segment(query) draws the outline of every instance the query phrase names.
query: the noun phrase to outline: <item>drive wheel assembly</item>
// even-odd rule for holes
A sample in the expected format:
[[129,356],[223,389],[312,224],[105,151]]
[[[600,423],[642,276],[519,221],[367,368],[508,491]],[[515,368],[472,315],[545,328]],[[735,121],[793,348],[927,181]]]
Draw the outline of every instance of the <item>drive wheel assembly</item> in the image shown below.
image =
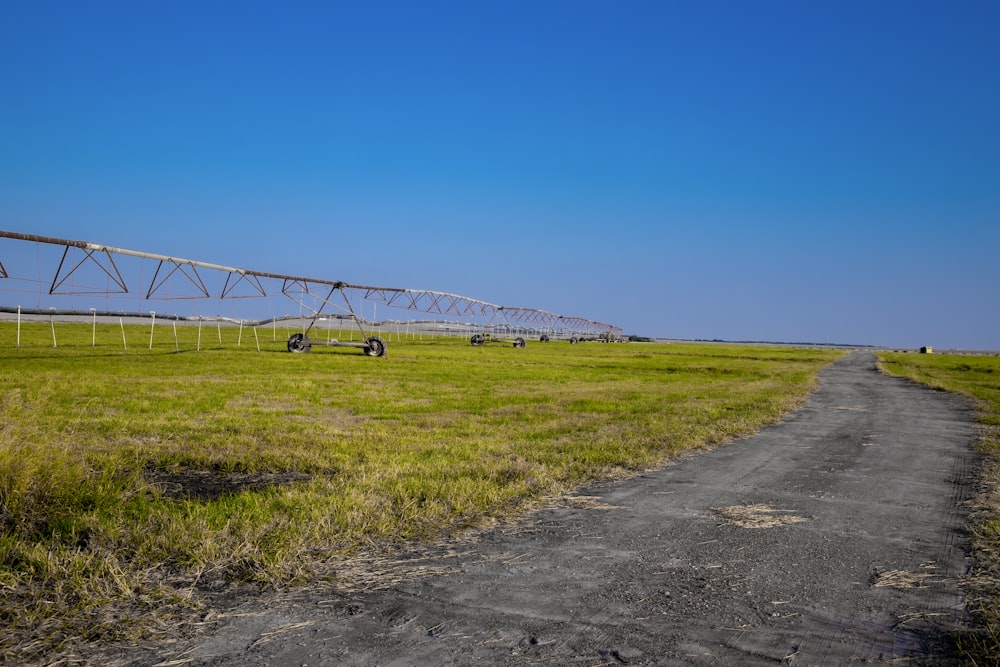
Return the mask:
[[373,336],[366,339],[365,354],[372,357],[383,357],[386,351],[386,346],[384,342],[380,337]]
[[303,333],[295,333],[288,340],[287,347],[289,352],[298,353],[305,353],[310,351],[312,346],[311,342]]

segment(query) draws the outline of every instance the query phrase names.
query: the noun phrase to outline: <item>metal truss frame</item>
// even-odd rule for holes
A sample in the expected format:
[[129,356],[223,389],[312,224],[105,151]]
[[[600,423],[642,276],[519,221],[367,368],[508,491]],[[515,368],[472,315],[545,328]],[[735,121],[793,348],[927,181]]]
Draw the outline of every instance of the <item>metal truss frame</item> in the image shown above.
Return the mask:
[[[127,293],[128,289],[111,253],[107,249],[95,248],[83,248],[83,257],[64,273],[63,270],[74,246],[66,245],[63,254],[49,290],[49,294],[85,294],[102,293],[109,291],[116,293]],[[62,290],[62,286],[83,266],[88,263],[88,259],[95,265],[117,286],[118,290]],[[107,261],[107,265],[101,263],[100,258],[94,256],[97,252],[102,252]]]

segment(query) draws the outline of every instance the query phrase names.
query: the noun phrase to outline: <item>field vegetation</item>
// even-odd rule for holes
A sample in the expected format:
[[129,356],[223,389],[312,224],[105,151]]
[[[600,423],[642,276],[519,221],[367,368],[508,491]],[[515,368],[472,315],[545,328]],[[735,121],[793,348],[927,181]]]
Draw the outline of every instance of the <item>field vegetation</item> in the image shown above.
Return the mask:
[[840,353],[832,351],[710,345],[530,343],[525,349],[496,345],[475,348],[464,339],[391,340],[387,357],[370,359],[355,349],[315,349],[311,354],[288,354],[283,332],[223,330],[197,333],[196,327],[124,327],[128,351],[119,325],[55,325],[59,347],[54,347],[50,324],[23,324],[16,349],[14,323],[0,323],[0,622],[9,630],[0,637],[0,656],[28,661],[82,641],[150,638],[165,633],[218,591],[233,585],[287,586],[321,577],[349,585],[350,561],[361,554],[389,554],[401,545],[458,535],[463,531],[518,516],[539,503],[593,480],[627,476],[655,466],[680,453],[747,435],[798,406],[814,384],[816,372]]
[[990,665],[1000,664],[1000,356],[881,353],[881,367],[889,373],[905,377],[935,388],[963,394],[973,399],[977,403],[982,430],[978,445],[984,458],[979,478],[979,494],[975,504],[973,533],[975,566],[966,583],[970,609],[978,616],[979,627],[960,638],[960,648],[971,664]]

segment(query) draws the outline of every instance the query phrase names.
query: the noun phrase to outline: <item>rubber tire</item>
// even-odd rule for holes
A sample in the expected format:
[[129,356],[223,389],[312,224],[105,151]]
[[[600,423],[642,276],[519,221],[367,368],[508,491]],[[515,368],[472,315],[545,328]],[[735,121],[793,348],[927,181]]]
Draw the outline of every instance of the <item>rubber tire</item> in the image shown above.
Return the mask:
[[481,334],[474,334],[469,341],[472,346],[481,346],[484,344],[485,340],[484,336]]
[[539,341],[543,343],[545,343],[550,341],[550,337],[547,335],[543,334],[542,336],[541,334]]
[[312,346],[308,338],[303,333],[295,333],[288,340],[287,347],[289,352],[296,353],[306,353],[310,351]]
[[373,336],[366,339],[366,346],[364,349],[365,355],[373,357],[380,357],[385,355],[386,351],[386,343],[379,337]]
[[570,344],[576,344],[580,341],[575,337],[571,337],[569,340]]
[[526,344],[525,338],[520,337],[516,337],[513,342],[513,348],[524,348]]

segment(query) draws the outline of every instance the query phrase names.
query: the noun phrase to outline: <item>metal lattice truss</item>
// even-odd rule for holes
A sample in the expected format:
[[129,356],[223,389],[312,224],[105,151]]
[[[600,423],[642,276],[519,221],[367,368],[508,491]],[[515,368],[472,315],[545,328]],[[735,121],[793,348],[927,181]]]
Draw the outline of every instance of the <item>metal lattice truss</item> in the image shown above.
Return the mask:
[[[406,311],[445,316],[497,326],[519,327],[580,335],[621,337],[622,330],[616,326],[579,317],[570,317],[532,308],[503,306],[460,295],[436,291],[366,286],[331,280],[308,278],[251,270],[92,243],[0,230],[0,237],[62,247],[62,256],[48,289],[49,295],[132,294],[115,257],[134,257],[157,262],[153,277],[144,286],[146,299],[227,299],[265,297],[270,295],[265,285],[270,281],[280,281],[280,292],[316,317],[327,308],[338,310],[357,320],[351,297],[356,297]],[[225,273],[225,280],[221,290],[213,294],[198,270]],[[12,277],[0,262],[0,279]]]

